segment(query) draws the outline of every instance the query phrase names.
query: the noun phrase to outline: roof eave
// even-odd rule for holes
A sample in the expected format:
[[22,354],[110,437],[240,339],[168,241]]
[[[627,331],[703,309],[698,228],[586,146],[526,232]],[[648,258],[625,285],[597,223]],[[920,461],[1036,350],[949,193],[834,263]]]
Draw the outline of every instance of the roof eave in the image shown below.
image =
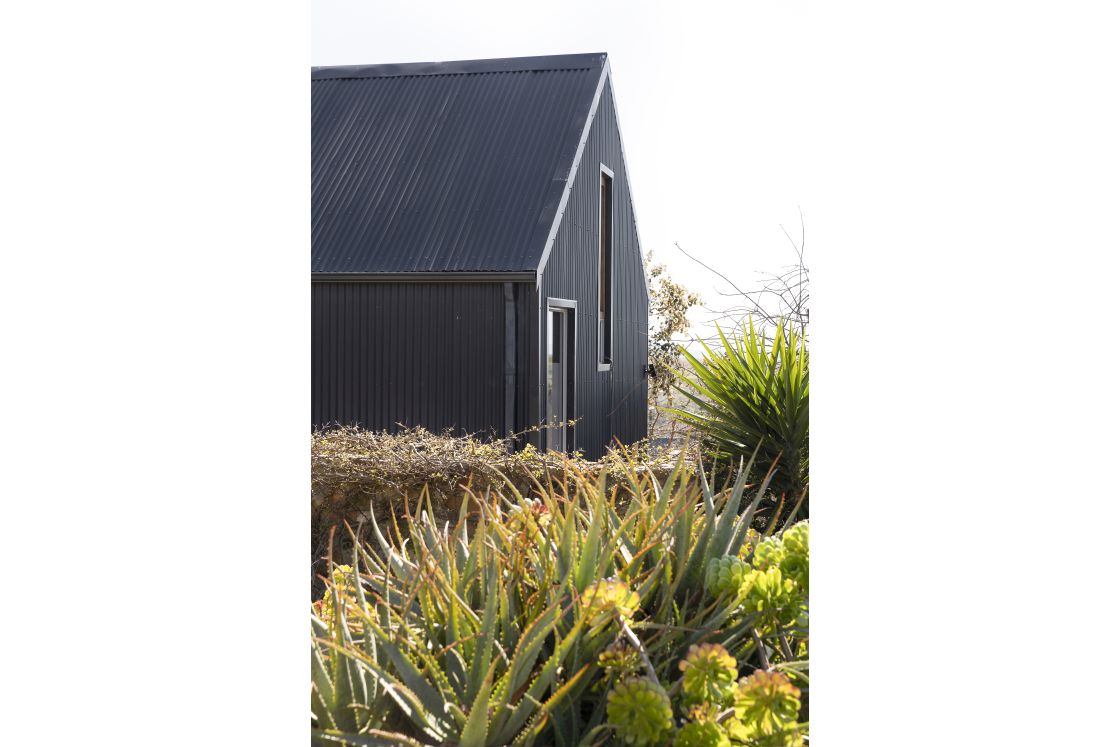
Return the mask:
[[311,272],[311,282],[395,283],[429,283],[534,282],[537,276],[533,271],[448,271],[442,272]]

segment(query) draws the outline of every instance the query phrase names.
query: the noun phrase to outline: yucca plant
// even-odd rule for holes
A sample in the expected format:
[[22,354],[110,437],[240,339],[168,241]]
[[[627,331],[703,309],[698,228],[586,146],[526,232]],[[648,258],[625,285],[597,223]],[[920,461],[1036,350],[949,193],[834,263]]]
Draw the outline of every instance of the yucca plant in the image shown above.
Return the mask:
[[[510,482],[463,502],[457,525],[436,527],[425,504],[389,526],[372,524],[373,545],[356,543],[353,574],[331,578],[334,624],[320,623],[314,644],[322,655],[361,674],[398,720],[380,712],[350,732],[339,719],[317,716],[315,736],[325,743],[498,745],[543,744],[600,744],[611,737],[608,692],[621,681],[669,683],[680,678],[679,662],[696,646],[718,645],[735,659],[768,669],[805,660],[803,633],[792,618],[758,606],[745,579],[757,570],[752,565],[726,577],[738,579],[741,587],[713,595],[705,586],[711,565],[729,557],[748,564],[760,539],[750,528],[770,475],[749,496],[746,491],[747,464],[730,489],[717,493],[703,472],[691,476],[680,464],[663,483],[628,467],[623,486],[608,491],[605,479],[576,472],[537,486],[533,496],[521,494]],[[322,676],[313,682],[313,693],[327,704],[340,702]],[[665,697],[679,697],[680,685],[666,684]],[[627,705],[616,697],[616,715]],[[649,732],[662,734],[663,722]]]
[[773,485],[777,492],[787,494],[791,502],[799,499],[807,486],[809,457],[809,357],[804,336],[793,325],[780,320],[770,341],[749,319],[743,330],[729,339],[717,325],[717,329],[723,348],[717,352],[701,341],[704,351],[703,360],[685,350],[681,351],[692,372],[678,375],[687,386],[677,385],[677,389],[696,405],[698,413],[675,408],[668,410],[682,421],[696,427],[721,455],[739,458],[759,449],[762,464],[778,463]]

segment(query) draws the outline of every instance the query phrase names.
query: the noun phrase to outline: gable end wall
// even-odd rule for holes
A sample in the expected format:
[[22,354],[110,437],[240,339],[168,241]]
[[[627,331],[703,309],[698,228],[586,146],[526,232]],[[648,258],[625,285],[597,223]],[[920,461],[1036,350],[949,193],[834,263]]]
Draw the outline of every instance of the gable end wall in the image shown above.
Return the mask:
[[[577,300],[576,403],[575,447],[591,458],[599,458],[615,437],[627,444],[647,436],[647,383],[641,371],[648,361],[648,306],[644,274],[622,146],[614,110],[612,85],[607,79],[552,250],[541,276],[539,330],[545,329],[548,297]],[[598,214],[600,162],[614,173],[613,363],[610,371],[598,372],[596,356],[598,260]],[[542,408],[545,399],[543,371],[545,366],[544,351],[540,348],[537,363],[538,387],[537,406]]]

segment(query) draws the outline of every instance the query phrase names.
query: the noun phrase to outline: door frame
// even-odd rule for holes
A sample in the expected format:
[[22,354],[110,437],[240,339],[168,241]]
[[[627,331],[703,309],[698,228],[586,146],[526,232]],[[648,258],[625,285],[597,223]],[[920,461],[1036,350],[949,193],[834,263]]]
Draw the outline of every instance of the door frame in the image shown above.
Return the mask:
[[[569,354],[567,363],[565,396],[566,402],[566,420],[576,420],[576,382],[578,341],[577,300],[570,299],[547,297],[545,306],[546,322],[553,310],[567,312],[568,324],[567,345]],[[575,426],[566,426],[565,431],[565,453],[571,453],[575,447]],[[542,335],[541,343],[541,359],[544,366],[548,366],[548,344],[547,335]],[[548,423],[548,394],[547,387],[542,400],[542,422]],[[547,449],[547,431],[544,437],[542,446]]]

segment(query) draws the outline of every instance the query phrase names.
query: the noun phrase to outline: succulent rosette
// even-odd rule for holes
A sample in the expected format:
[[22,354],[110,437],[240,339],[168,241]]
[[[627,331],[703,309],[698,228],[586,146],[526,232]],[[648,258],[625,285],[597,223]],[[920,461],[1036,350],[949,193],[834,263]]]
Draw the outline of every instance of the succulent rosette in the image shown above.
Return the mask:
[[779,566],[784,555],[784,550],[782,542],[779,538],[771,536],[767,538],[757,545],[754,551],[752,562],[753,567],[758,570],[763,571]]
[[797,585],[791,580],[783,576],[781,568],[774,566],[765,571],[755,570],[748,575],[744,582],[745,595],[743,605],[744,612],[759,613],[763,619],[785,625],[789,625],[796,621],[802,607],[803,595],[799,593]]
[[618,739],[625,744],[640,747],[670,744],[673,727],[672,709],[669,697],[658,683],[644,678],[628,678],[617,683],[607,696],[607,718]]
[[612,622],[617,618],[629,624],[640,603],[639,595],[630,589],[625,582],[613,579],[605,579],[588,586],[581,595],[581,605],[588,616],[588,624],[591,629],[599,628]]
[[809,521],[805,520],[794,525],[783,534],[782,541],[783,556],[779,562],[784,576],[793,580],[807,595],[809,588]]
[[733,738],[755,747],[796,747],[802,743],[797,724],[800,702],[800,692],[783,673],[757,670],[751,676],[741,679],[735,689],[733,699],[735,715],[728,725]]
[[714,598],[722,595],[733,596],[738,593],[747,575],[752,571],[749,564],[735,556],[728,555],[723,557],[713,558],[709,561],[706,571],[705,584],[708,591]]
[[738,673],[736,661],[721,644],[705,643],[691,646],[687,655],[679,664],[679,669],[683,672],[682,689],[686,703],[704,703],[719,708],[730,702]]
[[724,730],[717,724],[710,721],[694,721],[686,724],[678,733],[673,743],[674,747],[731,747],[730,739]]
[[641,666],[640,654],[637,650],[624,641],[616,641],[602,651],[598,656],[598,664],[610,674],[621,675],[627,675],[636,672]]

